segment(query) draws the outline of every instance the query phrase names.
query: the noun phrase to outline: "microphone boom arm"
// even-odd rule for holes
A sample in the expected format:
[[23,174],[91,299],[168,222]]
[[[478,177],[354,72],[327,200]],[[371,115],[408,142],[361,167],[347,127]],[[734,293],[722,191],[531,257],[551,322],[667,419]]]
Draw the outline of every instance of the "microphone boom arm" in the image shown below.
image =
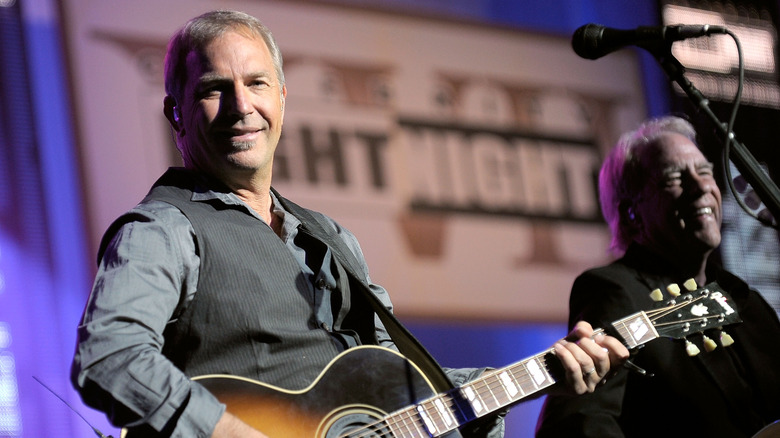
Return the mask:
[[719,134],[724,138],[731,137],[732,153],[730,157],[743,176],[750,184],[773,216],[776,222],[780,220],[780,191],[777,186],[762,170],[759,164],[749,150],[736,139],[733,132],[728,132],[728,127],[718,119],[709,106],[709,101],[702,94],[684,75],[685,70],[681,63],[672,55],[670,45],[664,49],[649,50],[656,58],[670,79],[677,83],[698,109],[705,113],[715,125]]

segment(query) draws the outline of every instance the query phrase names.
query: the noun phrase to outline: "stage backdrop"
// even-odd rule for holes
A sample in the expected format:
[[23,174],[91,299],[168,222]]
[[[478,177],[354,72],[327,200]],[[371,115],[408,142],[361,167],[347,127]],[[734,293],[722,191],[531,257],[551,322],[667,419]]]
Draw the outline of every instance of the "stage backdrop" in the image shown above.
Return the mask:
[[572,52],[568,38],[458,21],[387,13],[311,2],[152,0],[133,1],[73,0],[64,3],[64,16],[91,243],[93,250],[107,224],[142,198],[152,183],[169,166],[180,163],[162,109],[162,60],[168,36],[195,14],[215,8],[236,8],[257,16],[272,29],[284,54],[288,93],[284,132],[275,163],[274,186],[288,198],[332,216],[359,237],[374,280],[389,289],[400,317],[445,318],[449,320],[565,321],[570,283],[584,269],[607,261],[608,232],[600,218],[595,179],[603,153],[622,131],[633,127],[646,115],[635,53],[625,50],[595,62],[580,59]]

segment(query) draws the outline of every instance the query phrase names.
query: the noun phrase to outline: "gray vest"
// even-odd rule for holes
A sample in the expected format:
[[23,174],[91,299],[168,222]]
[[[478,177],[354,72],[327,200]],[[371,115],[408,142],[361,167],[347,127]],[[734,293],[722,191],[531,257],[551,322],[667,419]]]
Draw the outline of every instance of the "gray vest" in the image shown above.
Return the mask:
[[[197,181],[185,169],[171,169],[156,182],[146,199],[168,202],[181,210],[191,223],[195,232],[197,249],[201,260],[197,290],[194,298],[166,328],[163,353],[188,376],[208,374],[228,374],[247,377],[289,389],[301,389],[311,383],[334,357],[346,348],[343,344],[330,334],[329,330],[354,331],[360,343],[374,344],[374,314],[362,294],[350,294],[350,287],[363,287],[334,260],[339,285],[333,311],[337,316],[332,327],[323,328],[317,324],[313,311],[314,297],[297,261],[287,247],[271,229],[240,206],[232,206],[217,202],[191,201],[193,191],[200,190]],[[308,211],[311,216],[299,217],[305,228],[321,228],[312,218],[320,213]],[[118,226],[132,218],[124,218],[113,225]]]

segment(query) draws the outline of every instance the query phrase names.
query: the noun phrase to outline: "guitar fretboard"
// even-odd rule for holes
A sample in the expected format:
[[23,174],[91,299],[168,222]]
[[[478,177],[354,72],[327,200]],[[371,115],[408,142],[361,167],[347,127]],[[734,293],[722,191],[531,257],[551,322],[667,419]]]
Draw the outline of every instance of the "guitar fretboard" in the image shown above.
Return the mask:
[[630,350],[636,347],[659,337],[659,336],[653,324],[645,312],[641,312],[614,322],[613,325],[623,339],[626,345]]
[[386,426],[394,437],[405,438],[438,436],[455,429],[470,421],[501,409],[554,384],[554,380],[547,368],[544,356],[553,350],[549,350],[501,369],[485,373],[485,375],[451,392],[439,395],[385,417]]
[[[418,438],[436,437],[455,429],[472,420],[479,418],[515,403],[528,396],[556,383],[547,366],[545,356],[554,353],[553,348],[501,369],[485,373],[482,377],[452,391],[435,396],[420,403],[387,415],[380,423],[374,425],[378,430],[389,431],[394,438]],[[663,307],[647,311],[642,311],[616,321],[612,324],[630,350],[662,336],[677,339],[715,327],[740,322],[736,312],[730,303],[731,298],[714,282],[706,287],[681,296]],[[603,333],[602,329],[594,333]]]

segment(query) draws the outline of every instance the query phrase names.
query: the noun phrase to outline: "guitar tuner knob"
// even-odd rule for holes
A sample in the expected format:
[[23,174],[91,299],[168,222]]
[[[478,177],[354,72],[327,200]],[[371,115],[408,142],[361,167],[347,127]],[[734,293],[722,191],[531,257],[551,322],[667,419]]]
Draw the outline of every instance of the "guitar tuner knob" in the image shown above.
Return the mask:
[[729,334],[724,331],[721,331],[720,338],[720,342],[723,347],[727,347],[732,345],[734,344],[734,340]]
[[703,343],[706,351],[709,352],[713,351],[717,348],[717,344],[712,339],[705,335],[703,337]]
[[700,352],[699,348],[688,340],[686,338],[686,353],[691,357],[698,355]]

